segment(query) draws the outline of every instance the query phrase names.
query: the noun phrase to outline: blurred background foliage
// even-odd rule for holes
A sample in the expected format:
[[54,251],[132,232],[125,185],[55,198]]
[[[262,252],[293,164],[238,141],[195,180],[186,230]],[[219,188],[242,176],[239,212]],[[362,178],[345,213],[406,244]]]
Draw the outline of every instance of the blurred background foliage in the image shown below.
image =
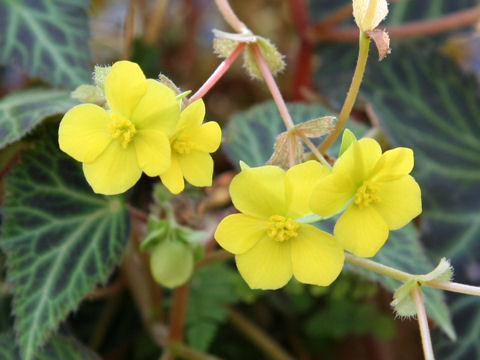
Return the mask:
[[[55,137],[60,115],[77,103],[69,95],[78,85],[91,82],[91,69],[123,58],[138,62],[149,78],[165,74],[184,90],[197,90],[221,61],[212,51],[213,28],[230,31],[211,0],[0,0],[0,202],[2,206],[0,245],[0,358],[5,359],[157,359],[161,356],[174,300],[173,292],[155,285],[149,273],[148,257],[137,248],[145,231],[144,218],[156,200],[157,212],[165,198],[160,188],[152,198],[153,180],[145,177],[125,196],[107,198],[92,194],[77,164],[59,151]],[[372,47],[362,91],[348,125],[358,136],[368,134],[381,140],[384,147],[409,146],[415,150],[415,175],[423,190],[424,214],[413,224],[393,234],[375,260],[414,273],[428,273],[442,256],[452,259],[456,281],[480,285],[480,96],[478,84],[480,70],[479,0],[392,0],[385,25],[392,37],[392,54],[379,63]],[[328,288],[306,286],[293,281],[282,290],[265,292],[249,290],[230,261],[204,265],[195,271],[188,288],[184,342],[190,347],[226,359],[422,359],[416,321],[395,319],[388,303],[398,282],[348,266],[336,282]],[[338,112],[346,93],[356,61],[357,33],[350,15],[349,0],[231,0],[233,8],[252,31],[271,39],[285,56],[287,68],[277,79],[296,123]],[[241,159],[251,165],[261,165],[270,157],[276,135],[283,131],[281,119],[263,82],[250,80],[238,61],[206,96],[207,119],[218,121],[224,129],[224,145],[215,155],[215,185],[207,189],[191,189],[170,200],[179,223],[211,233],[220,219],[230,211],[227,187]],[[480,359],[480,299],[425,291],[437,357],[449,360]],[[215,246],[210,238],[205,244],[206,260]]]

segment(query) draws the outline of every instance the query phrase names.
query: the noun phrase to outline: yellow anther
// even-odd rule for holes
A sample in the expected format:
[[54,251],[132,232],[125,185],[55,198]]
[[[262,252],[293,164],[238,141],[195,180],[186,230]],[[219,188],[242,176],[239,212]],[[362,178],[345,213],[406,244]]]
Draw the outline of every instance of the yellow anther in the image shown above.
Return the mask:
[[367,206],[373,203],[377,203],[381,201],[381,199],[378,194],[378,192],[381,188],[381,184],[369,181],[365,181],[362,185],[357,191],[354,198],[354,203],[362,208]]
[[175,141],[173,145],[173,150],[179,154],[188,154],[191,152],[192,148],[192,143],[185,139],[181,138]]
[[108,126],[111,133],[112,138],[117,139],[120,141],[123,148],[127,148],[128,144],[132,141],[136,133],[136,129],[132,122],[126,118],[120,115],[116,114],[111,114],[110,116],[111,120]]
[[297,231],[300,225],[294,220],[280,215],[274,215],[269,218],[267,225],[267,235],[276,241],[281,242],[289,239],[294,238],[298,235]]

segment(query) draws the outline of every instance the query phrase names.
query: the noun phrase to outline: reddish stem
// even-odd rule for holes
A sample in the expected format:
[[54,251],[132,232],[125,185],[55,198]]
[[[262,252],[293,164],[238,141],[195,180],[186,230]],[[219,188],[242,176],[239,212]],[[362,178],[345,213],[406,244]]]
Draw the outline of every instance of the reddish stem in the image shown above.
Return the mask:
[[[409,38],[433,35],[475,23],[480,20],[480,5],[469,9],[461,11],[432,20],[416,21],[397,26],[386,27],[386,31],[391,38]],[[313,27],[311,37],[317,40],[327,40],[343,42],[353,42],[358,40],[358,27],[336,28]]]
[[190,102],[193,102],[203,97],[217,82],[225,73],[230,67],[240,54],[247,43],[239,43],[232,53],[222,62],[207,80],[197,91],[190,99]]
[[181,341],[183,337],[185,317],[187,309],[189,286],[188,282],[187,283],[175,289],[173,296],[173,303],[170,322],[169,342]]
[[296,57],[292,83],[292,92],[291,96],[294,101],[305,100],[304,91],[306,89],[312,89],[312,76],[313,68],[312,61],[314,48],[311,42],[306,41],[302,40],[300,44],[300,48]]

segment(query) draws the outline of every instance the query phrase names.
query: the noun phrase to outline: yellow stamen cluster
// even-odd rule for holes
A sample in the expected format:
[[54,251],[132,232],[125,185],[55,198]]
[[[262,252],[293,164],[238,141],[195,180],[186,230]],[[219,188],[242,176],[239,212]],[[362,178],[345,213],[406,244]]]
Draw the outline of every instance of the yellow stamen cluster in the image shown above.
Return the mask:
[[123,148],[127,148],[128,144],[132,141],[136,133],[136,129],[132,122],[126,118],[120,115],[114,114],[109,115],[112,119],[108,126],[112,134],[112,138],[120,140]]
[[378,191],[380,190],[381,184],[370,181],[365,181],[361,187],[357,190],[354,199],[354,203],[360,207],[360,208],[364,208],[372,203],[377,203],[381,201],[381,199],[378,195]]
[[192,143],[185,139],[179,138],[181,139],[176,140],[173,145],[173,150],[179,154],[188,154],[191,152],[192,148]]
[[269,218],[267,225],[267,232],[268,236],[276,241],[281,242],[289,239],[294,238],[298,235],[297,231],[300,225],[294,220],[280,215],[274,215]]

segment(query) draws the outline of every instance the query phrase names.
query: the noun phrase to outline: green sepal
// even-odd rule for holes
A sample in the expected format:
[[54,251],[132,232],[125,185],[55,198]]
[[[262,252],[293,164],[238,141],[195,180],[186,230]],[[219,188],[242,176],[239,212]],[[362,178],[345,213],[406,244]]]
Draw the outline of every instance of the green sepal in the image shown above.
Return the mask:
[[253,43],[257,41],[257,37],[251,33],[242,34],[234,33],[230,33],[214,29],[213,28],[214,37],[213,46],[214,50],[220,57],[225,58],[229,56],[235,49],[239,43]]
[[345,129],[342,136],[342,140],[338,156],[339,157],[348,149],[353,142],[357,141],[357,139],[354,133],[348,129]]
[[[272,74],[275,75],[280,72],[285,68],[285,63],[283,59],[283,55],[277,50],[276,46],[267,39],[259,36],[257,36],[256,44],[257,44],[263,57],[269,68]],[[244,65],[248,72],[253,78],[257,78],[262,79],[263,77],[262,73],[258,65],[253,51],[249,45],[244,53]]]
[[418,288],[422,286],[426,282],[434,280],[450,281],[453,275],[453,271],[450,262],[446,258],[442,258],[436,268],[428,274],[422,275],[415,275],[396,290],[394,294],[394,299],[391,303],[391,305],[394,309],[397,315],[403,317],[410,317],[416,315],[416,309],[414,301],[411,295],[412,290],[417,287]]
[[93,78],[96,86],[104,93],[105,89],[105,85],[106,79],[111,69],[111,66],[95,66],[94,69]]
[[93,103],[99,105],[103,105],[105,102],[105,97],[103,92],[98,86],[94,85],[79,85],[71,94],[72,98],[79,101],[83,103]]
[[167,220],[160,220],[152,218],[149,218],[147,225],[147,235],[143,240],[140,246],[140,250],[143,251],[150,250],[160,242],[167,237],[170,229],[170,222]]
[[240,169],[243,171],[251,168],[250,167],[250,166],[243,161],[241,159],[239,162]]

